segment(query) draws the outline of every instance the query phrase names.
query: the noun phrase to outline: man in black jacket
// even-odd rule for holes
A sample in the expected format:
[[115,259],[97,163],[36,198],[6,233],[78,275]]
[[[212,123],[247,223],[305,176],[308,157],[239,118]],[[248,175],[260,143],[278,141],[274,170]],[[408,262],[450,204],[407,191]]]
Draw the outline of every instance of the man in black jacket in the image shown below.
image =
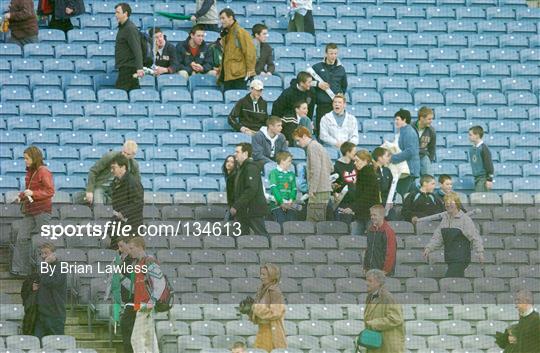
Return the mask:
[[[117,154],[111,162],[111,170],[114,177],[112,188],[112,200],[113,216],[116,221],[120,221],[123,227],[132,227],[126,230],[127,233],[137,235],[139,226],[143,224],[143,216],[144,194],[143,188],[140,180],[131,173],[128,173],[129,160],[122,154]],[[117,238],[111,237],[111,247],[116,247]]]
[[253,137],[261,127],[266,126],[266,122],[268,118],[267,107],[267,102],[262,97],[264,87],[262,81],[258,80],[253,80],[250,84],[250,93],[237,102],[229,115],[228,120],[229,125],[236,131],[244,133]]
[[268,208],[264,194],[264,190],[259,166],[252,160],[252,146],[248,143],[241,143],[236,146],[235,153],[235,158],[239,165],[239,168],[235,176],[234,190],[227,190],[227,192],[233,192],[233,203],[229,213],[240,223],[242,235],[248,235],[252,229],[256,235],[260,235],[269,236],[265,226],[264,219],[268,212]]
[[156,27],[155,29],[149,29],[150,36],[154,38],[154,46],[153,51],[155,68],[154,71],[154,75],[157,76],[164,74],[171,74],[175,73],[179,70],[180,66],[177,54],[177,51],[174,45],[166,40],[166,36],[165,36],[160,28]]
[[[143,57],[140,33],[138,29],[129,19],[132,11],[130,5],[126,3],[120,3],[115,6],[115,15],[119,25],[115,45],[115,65],[118,70],[118,77],[116,83],[116,88],[128,91],[140,88],[138,78],[144,77],[143,64]],[[133,77],[135,73],[137,77]]]
[[205,25],[200,24],[193,26],[188,37],[185,41],[178,43],[176,47],[178,57],[180,65],[180,69],[179,74],[188,79],[193,74],[203,74],[212,69],[212,63],[211,59],[207,54],[208,46],[204,40],[205,35],[204,26]]
[[436,160],[436,137],[435,130],[432,126],[434,115],[433,109],[424,106],[420,108],[418,115],[418,119],[413,126],[418,134],[419,135],[420,157],[420,164],[421,166],[420,175],[431,174],[431,163]]
[[256,51],[256,58],[257,58],[255,70],[257,75],[272,75],[275,70],[275,66],[273,60],[273,51],[271,47],[267,42],[268,36],[268,29],[266,25],[260,23],[253,26],[252,30],[252,34],[254,38],[254,42]]
[[420,179],[420,183],[421,185],[419,190],[409,193],[403,202],[402,215],[405,220],[414,224],[416,224],[418,218],[420,218],[444,212],[445,208],[442,200],[438,196],[434,194],[435,187],[436,185],[434,177],[430,175],[423,175]]
[[61,263],[57,260],[55,252],[56,248],[53,244],[48,242],[40,245],[40,249],[42,262],[39,267],[39,283],[33,283],[33,290],[37,292],[37,298],[38,312],[34,335],[41,339],[42,337],[50,335],[63,335],[66,316],[67,277],[67,275],[61,271]]
[[296,114],[295,107],[296,103],[302,101],[307,102],[309,109],[307,114],[310,119],[313,115],[313,107],[316,100],[314,90],[311,88],[313,80],[312,76],[308,73],[303,71],[298,74],[296,79],[291,80],[290,87],[284,90],[273,104],[271,116],[277,116],[281,118],[293,118],[296,120],[297,115]]
[[323,116],[333,110],[333,98],[329,96],[326,91],[329,87],[334,94],[345,93],[348,85],[346,72],[338,58],[338,49],[337,45],[333,43],[326,44],[325,52],[325,56],[322,62],[315,64],[312,68],[320,77],[323,81],[314,81],[312,85],[316,86],[315,90],[317,103],[316,112],[315,132],[318,133],[320,129],[320,122]]

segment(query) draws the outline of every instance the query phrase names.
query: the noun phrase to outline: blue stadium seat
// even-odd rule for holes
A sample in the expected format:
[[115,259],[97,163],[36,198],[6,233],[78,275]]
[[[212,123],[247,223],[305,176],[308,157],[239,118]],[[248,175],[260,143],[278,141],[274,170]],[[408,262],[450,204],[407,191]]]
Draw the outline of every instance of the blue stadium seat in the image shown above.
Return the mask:
[[156,146],[156,138],[153,132],[144,131],[144,132],[131,131],[124,134],[124,138],[127,142],[127,140],[132,140],[136,141],[138,145],[144,146],[146,147],[144,148],[149,148],[145,146],[150,146],[152,147]]
[[11,103],[0,103],[0,116],[4,116],[19,115],[19,109],[17,104]]
[[165,12],[182,13],[184,12],[184,8],[182,3],[155,3],[154,6],[154,11],[159,12],[157,11]]
[[55,87],[59,88],[63,87],[61,82],[60,77],[54,74],[48,74],[36,73],[38,74],[34,74],[30,75],[30,88],[34,88],[42,86],[47,87]]
[[480,34],[476,35],[470,35],[468,36],[470,48],[471,47],[497,48],[499,47],[498,35],[496,34]]
[[507,30],[509,34],[515,34],[517,35],[526,33],[527,34],[532,34],[536,33],[537,29],[534,23],[530,22],[521,21],[517,21],[515,22],[508,22],[507,25]]
[[53,104],[52,105],[52,110],[53,116],[83,116],[84,114],[82,106],[80,104],[72,103],[55,103]]
[[378,62],[369,62],[371,63],[363,64],[359,64],[357,68],[358,72],[358,75],[363,76],[374,76],[378,77],[382,75],[384,76],[387,75],[387,67],[384,63]]
[[508,100],[508,105],[512,106],[517,105],[538,105],[538,100],[537,96],[532,93],[528,92],[511,92],[507,94]]
[[71,88],[94,88],[93,80],[91,76],[86,75],[82,74],[65,74],[61,76],[64,89]]
[[500,43],[501,48],[525,48],[529,47],[529,42],[525,36],[523,36],[512,34],[505,34],[507,35],[502,35],[499,37]]
[[[19,106],[20,115],[23,116],[51,116],[52,114],[51,108],[49,104],[43,103],[35,103],[31,102],[33,103],[21,103]],[[41,122],[43,122],[44,119],[43,118]]]
[[112,131],[116,130],[120,131],[127,130],[131,130],[132,131],[137,130],[137,125],[134,119],[127,118],[123,117],[122,118],[116,117],[110,117],[112,118],[107,118],[105,121],[106,130],[108,131]]
[[439,86],[438,81],[436,78],[428,77],[412,77],[407,80],[408,82],[408,88],[411,93],[415,93],[418,90],[438,90]]
[[183,179],[179,177],[159,176],[154,178],[153,183],[153,190],[155,191],[170,192],[185,191],[186,189],[185,183]]
[[0,137],[1,135],[1,139],[2,143],[7,144],[26,144],[26,141],[25,136],[23,133],[14,131],[2,131]]
[[503,92],[514,91],[530,91],[531,89],[531,85],[530,81],[525,78],[505,78],[500,81],[500,82],[502,89]]
[[401,48],[397,50],[398,57],[398,61],[401,62],[406,61],[423,62],[428,61],[428,53],[425,49],[419,48]]
[[180,114],[183,118],[198,117],[207,117],[212,115],[209,105],[202,103],[200,104],[185,104],[181,106],[180,107]]
[[[282,80],[279,76],[275,75],[267,76],[269,75],[265,75],[263,76],[257,76],[256,79],[258,79],[262,81],[265,88],[282,88],[283,86]],[[343,56],[343,52],[342,55],[340,56]]]
[[507,136],[501,135],[495,134],[497,135],[487,135],[484,140],[490,147],[503,148],[508,148],[509,145]]
[[210,149],[211,161],[217,161],[222,162],[227,156],[235,154],[234,153],[234,148],[233,146],[229,146],[227,147],[215,147]]
[[366,52],[367,52],[367,57],[368,61],[370,61],[395,62],[397,59],[397,53],[395,49],[389,48],[368,48]]
[[140,131],[170,131],[170,128],[169,123],[167,119],[153,118],[142,118],[144,119],[139,119],[137,122],[137,130]]
[[477,104],[480,105],[506,105],[506,97],[502,93],[495,91],[488,91],[486,92],[481,92],[477,94]]
[[42,88],[35,88],[33,91],[33,101],[38,102],[45,102],[49,103],[58,102],[64,102],[64,96],[63,92],[60,88],[54,87],[44,87]]
[[251,143],[251,137],[245,134],[237,132],[230,132],[222,134],[222,138],[223,146],[225,147],[229,146],[233,146],[241,142],[246,142]]
[[440,78],[439,83],[440,91],[444,93],[451,90],[469,90],[469,83],[468,81],[455,78],[451,77],[446,77],[448,78]]
[[8,130],[22,130],[25,132],[27,132],[23,130],[40,130],[40,125],[38,119],[34,117],[23,117],[16,116],[7,118],[6,123]]
[[300,47],[302,47],[306,45],[314,45],[315,43],[315,38],[312,34],[303,32],[290,32],[285,35],[285,41],[286,45],[290,45]]
[[18,191],[19,189],[19,181],[16,177],[10,176],[0,176],[0,189],[1,191],[14,190]]
[[216,89],[201,89],[193,91],[193,102],[195,103],[216,102],[223,102],[223,96],[222,92]]
[[210,160],[210,156],[208,150],[204,148],[184,147],[180,147],[182,148],[178,148],[178,152],[179,160]]
[[[497,118],[497,114],[494,108],[480,106],[478,107],[467,107],[466,110],[466,115],[468,120],[471,121],[475,121],[481,119],[491,120],[495,120]],[[479,99],[483,99],[481,96]],[[492,132],[490,129],[490,133]]]
[[195,132],[190,135],[190,146],[197,146],[212,147],[221,146],[222,144],[221,138],[219,134],[215,133],[203,132]]
[[[101,158],[104,154],[110,151],[109,147],[103,146],[85,146],[87,147],[82,147],[80,150],[80,158],[82,161],[97,160]],[[75,151],[78,151],[74,148],[70,147],[62,147],[60,148],[67,149],[71,149]],[[73,159],[79,159],[78,155],[77,157]],[[47,152],[50,153],[50,151]]]
[[455,91],[450,91],[445,94],[445,100],[447,105],[468,105],[466,104],[472,105],[476,104],[476,100],[474,96],[470,92],[462,90],[457,90]]
[[190,177],[186,179],[186,191],[191,192],[199,192],[206,193],[216,191],[220,191],[219,184],[217,180],[211,177]]
[[339,18],[350,17],[361,18],[365,18],[365,12],[363,7],[359,6],[342,5],[338,5],[336,8],[337,17]]
[[167,175],[172,176],[180,175],[184,177],[197,176],[199,175],[199,168],[196,162],[167,162],[166,165]]
[[202,130],[200,121],[199,119],[191,118],[180,118],[182,119],[171,120],[170,124],[171,126],[171,131],[200,131]]
[[540,164],[536,163],[537,164],[532,163],[534,164],[524,164],[523,167],[523,176],[526,177],[540,177]]
[[377,84],[375,78],[371,77],[349,77],[348,80],[348,90],[352,90],[356,88],[363,89],[375,89],[377,88]]
[[[491,134],[498,133],[502,133],[506,134],[513,133],[519,133],[520,129],[520,127],[516,122],[510,121],[490,121],[488,125],[489,125],[489,131]],[[523,123],[519,125],[523,126]]]
[[102,16],[83,15],[79,17],[80,28],[83,29],[94,29],[98,30],[103,29],[110,29],[111,27],[111,23],[108,17]]
[[520,58],[519,57],[519,52],[515,50],[511,49],[503,48],[505,49],[492,49],[489,51],[490,55],[490,61],[493,63],[512,63],[519,62]]
[[147,103],[154,102],[160,102],[159,92],[154,90],[140,89],[134,89],[136,90],[131,90],[129,93],[130,102],[134,103],[141,102],[145,103],[146,101]]
[[534,178],[516,178],[518,179],[513,179],[513,191],[516,192],[538,192],[540,189],[537,182]]
[[501,86],[500,84],[500,80],[499,80],[495,78],[489,78],[483,77],[481,78],[474,78],[470,80],[470,88],[473,93],[475,93],[479,91],[492,90],[500,90]]
[[459,161],[468,162],[468,158],[466,152],[463,150],[457,150],[453,149],[449,148],[451,149],[441,149],[437,151],[437,158],[439,162],[450,161]]
[[66,102],[95,102],[96,100],[95,93],[93,90],[85,88],[71,88],[66,90]]
[[59,135],[60,144],[63,145],[92,145],[92,140],[90,136],[86,133],[70,132],[61,132]]
[[96,90],[108,88],[115,88],[115,84],[117,79],[117,75],[115,74],[100,74],[98,75],[94,75],[94,79],[95,87]]
[[12,63],[12,72],[23,72],[27,74],[30,74],[36,72],[43,72],[43,66],[40,60],[36,59],[25,59],[27,58],[19,60],[14,60]]
[[416,106],[429,105],[440,105],[444,104],[444,98],[442,94],[437,91],[431,90],[419,90],[414,93],[414,103]]
[[21,88],[27,88],[29,85],[29,80],[27,75],[22,73],[19,74],[15,73],[9,73],[11,74],[1,75],[0,78],[0,87],[5,88],[17,88],[18,85]]
[[86,116],[91,117],[89,116],[108,117],[116,117],[116,113],[115,106],[111,103],[85,103],[83,109],[84,107],[84,112]]
[[522,147],[526,149],[529,148],[540,148],[540,143],[537,136],[525,135],[513,135],[515,136],[510,136],[510,147],[513,148],[520,148]]
[[20,87],[9,87],[11,88],[6,88],[1,90],[0,93],[2,103],[3,102],[18,101],[30,101],[32,100],[30,91],[26,88]]
[[[149,29],[154,27],[158,27],[164,29],[173,29],[173,25],[172,21],[164,17],[156,17],[146,16],[142,18],[142,28]],[[180,24],[180,22],[177,23]]]
[[344,46],[346,43],[346,39],[344,35],[345,34],[333,32],[328,32],[330,33],[317,33],[316,36],[316,43],[318,46],[322,46],[331,43],[333,43]]
[[209,119],[204,119],[202,122],[203,131],[208,132],[212,131],[225,132],[230,131],[230,127],[228,123],[227,119],[215,118],[207,118]]
[[269,18],[265,20],[265,25],[269,28],[270,32],[274,30],[282,32],[286,32],[288,25],[288,20],[285,18]]
[[472,21],[462,20],[457,20],[455,21],[450,21],[447,23],[448,27],[448,32],[451,33],[477,33],[477,28],[476,23]]
[[79,59],[75,61],[75,72],[80,73],[91,75],[95,75],[102,74],[107,72],[106,64],[102,61],[98,59]]
[[87,46],[87,55],[88,59],[94,59],[107,60],[113,58],[114,58],[114,44],[91,44]]
[[97,34],[98,33],[93,30],[89,29],[90,30],[78,30],[74,29],[68,32],[67,33],[67,39],[68,43],[78,43],[76,42],[85,43],[98,43],[98,39]]
[[442,77],[449,76],[449,68],[447,65],[440,63],[421,63],[419,66],[419,75],[422,76],[435,76]]
[[449,47],[467,47],[469,42],[467,38],[472,36],[467,36],[453,33],[449,34],[441,34],[437,36],[437,38],[438,46],[442,48]]
[[177,149],[172,147],[149,147],[145,149],[145,160],[163,160],[165,161],[170,160],[174,160],[174,161],[178,160],[178,156]]
[[505,64],[491,63],[480,64],[480,69],[482,76],[510,76],[510,71],[508,65]]
[[354,104],[370,104],[368,103],[374,104],[378,104],[382,103],[382,100],[380,95],[377,91],[365,90],[356,90],[352,92],[351,97],[351,103]]
[[236,102],[245,96],[248,92],[244,90],[228,90],[230,91],[226,91],[224,95],[225,99],[225,103],[227,103],[227,104]]
[[[497,171],[497,175],[504,176],[515,176],[520,177],[522,176],[522,172],[521,168],[519,164],[507,163],[495,163],[493,168]],[[524,165],[524,170],[525,168],[528,165]]]
[[362,132],[365,133],[374,132],[389,133],[394,131],[394,128],[391,122],[382,120],[373,119],[371,120],[364,120],[362,126],[363,124],[363,127]]
[[502,162],[509,162],[513,161],[518,162],[518,161],[525,162],[530,162],[531,160],[529,152],[525,150],[521,149],[504,149],[506,150],[501,150],[499,153],[501,163]]
[[115,43],[116,39],[117,31],[115,30],[101,30],[99,31],[98,32],[98,42],[102,44],[107,43]]
[[97,94],[98,102],[110,102],[112,103],[127,102],[128,100],[127,92],[123,90],[117,89],[100,89]]
[[459,50],[459,58],[460,62],[489,62],[489,55],[487,50],[472,48],[464,48]]
[[469,147],[470,143],[466,135],[450,135],[446,137],[446,146],[447,148],[460,147]]
[[434,49],[429,49],[429,60],[432,62],[440,62],[450,64],[448,63],[458,62],[459,60],[459,55],[457,51],[453,49],[449,48],[432,48]]
[[87,57],[86,52],[86,47],[82,44],[63,44],[55,46],[55,57],[59,59],[83,59]]
[[480,71],[478,65],[474,64],[460,63],[456,63],[454,64],[450,64],[450,75],[453,76],[478,76],[480,75]]
[[413,99],[411,95],[405,90],[388,90],[385,92],[383,92],[383,103],[386,104],[411,104],[413,103]]
[[7,59],[17,59],[21,57],[23,52],[20,46],[16,44],[10,43],[3,43],[0,47],[0,56]]
[[200,169],[199,175],[202,176],[209,176],[217,178],[223,177],[223,173],[221,169],[222,165],[222,163],[210,162],[204,162],[199,164],[199,171]]
[[528,64],[515,64],[511,65],[511,72],[513,77],[520,76],[528,76],[526,77],[539,76],[540,74],[540,68],[538,65]]
[[522,134],[540,134],[540,124],[536,121],[525,121],[520,123],[520,130]]
[[44,43],[33,43],[31,44],[26,44],[24,47],[24,57],[29,58],[39,59],[54,58],[54,49],[52,45]]
[[109,146],[109,147],[121,145],[123,142],[123,136],[121,132],[115,132],[108,131],[104,132],[95,132],[92,134],[93,144],[95,146]]
[[[265,89],[263,93],[263,97],[268,103],[272,103],[277,100],[277,99],[280,95],[282,92],[282,90],[280,89],[275,89],[267,88],[269,89]],[[269,106],[269,111],[271,110]]]
[[52,44],[56,45],[57,44],[61,44],[66,42],[66,36],[64,32],[60,30],[50,29],[41,29],[38,34],[38,36],[39,42],[44,43]]
[[377,90],[382,91],[388,89],[404,89],[404,91],[407,87],[407,83],[405,79],[398,77],[382,77],[377,79],[377,83],[376,88]]
[[67,59],[47,59],[43,61],[43,72],[47,73],[66,74],[75,72],[75,67],[72,61]]
[[478,24],[478,32],[481,33],[495,33],[506,34],[506,24],[502,22],[494,21],[480,21]]
[[[274,48],[274,59],[277,60],[284,58],[285,59],[299,59],[304,60],[306,56],[303,48],[297,47],[293,47],[281,46]],[[315,51],[317,58],[321,57],[321,52],[320,48],[306,48],[306,52],[311,52]],[[310,61],[311,56],[306,58]]]
[[373,47],[377,45],[376,40],[376,36],[373,34],[367,33],[355,34],[351,33],[347,33],[346,36],[347,46],[350,47],[358,46],[365,47]]
[[183,133],[173,132],[161,132],[157,134],[157,145],[159,146],[172,145],[181,145],[188,146],[189,144],[189,140],[187,135]]
[[432,169],[436,172],[433,174],[437,175],[446,174],[453,176],[457,176],[459,175],[458,170],[455,163],[449,162],[445,162],[447,163],[433,163],[432,165]]
[[178,117],[179,112],[178,111],[178,107],[172,105],[162,104],[157,103],[155,104],[149,104],[148,107],[148,116],[156,118],[167,118]]
[[479,7],[463,7],[461,8],[457,8],[456,11],[456,16],[458,20],[465,19],[465,20],[469,19],[482,20],[486,18],[486,15],[485,10]]
[[189,85],[190,89],[192,92],[197,89],[201,88],[210,89],[214,89],[217,85],[216,81],[216,77],[211,75],[205,74],[206,75],[197,74],[189,77]]
[[326,25],[327,31],[348,32],[356,32],[357,27],[356,26],[356,21],[352,19],[342,18],[344,19],[331,19],[327,21],[326,20]]
[[79,117],[75,119],[73,119],[73,129],[76,130],[105,130],[105,126],[103,120],[94,118],[83,117]]
[[31,131],[26,134],[27,143],[30,145],[31,144],[52,144],[57,145],[59,142],[58,137],[55,132],[43,131]]
[[[186,89],[182,88],[179,89],[175,88],[171,88],[167,89],[163,89],[161,96],[163,98],[161,99],[162,103],[175,102],[191,102],[192,100],[190,92]],[[156,101],[159,102],[159,99]]]

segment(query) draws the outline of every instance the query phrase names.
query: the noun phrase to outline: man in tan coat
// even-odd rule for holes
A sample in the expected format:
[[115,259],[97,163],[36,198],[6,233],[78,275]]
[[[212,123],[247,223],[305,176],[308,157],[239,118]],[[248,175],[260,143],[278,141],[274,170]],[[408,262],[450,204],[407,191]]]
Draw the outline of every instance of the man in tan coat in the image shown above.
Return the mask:
[[230,8],[225,8],[220,13],[220,19],[223,29],[221,33],[221,37],[223,41],[223,57],[218,82],[224,84],[224,90],[246,89],[246,80],[250,77],[255,76],[256,56],[256,50],[252,39],[249,33],[239,25],[235,18],[234,12]]
[[368,349],[366,353],[401,353],[405,352],[405,327],[402,309],[401,305],[397,303],[391,294],[384,288],[385,276],[383,271],[376,269],[371,269],[366,274],[367,287],[368,295],[366,301],[366,307],[364,315],[365,328],[382,332],[382,346],[378,349]]
[[332,163],[325,148],[320,143],[313,139],[311,134],[306,127],[302,126],[296,129],[293,133],[293,138],[298,146],[306,150],[307,168],[307,178],[309,198],[307,209],[306,221],[318,222],[326,220],[326,210],[332,189],[331,187],[330,178],[333,168]]

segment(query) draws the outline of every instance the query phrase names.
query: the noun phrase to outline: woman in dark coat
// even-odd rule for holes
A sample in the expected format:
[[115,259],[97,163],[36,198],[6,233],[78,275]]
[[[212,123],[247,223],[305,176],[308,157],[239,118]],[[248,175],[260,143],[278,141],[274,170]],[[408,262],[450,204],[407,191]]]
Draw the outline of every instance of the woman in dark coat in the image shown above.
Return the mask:
[[227,201],[228,209],[225,218],[226,221],[233,220],[228,210],[232,207],[232,199],[234,192],[234,185],[235,175],[237,171],[238,166],[236,161],[233,155],[230,155],[226,157],[224,162],[222,166],[222,171],[225,179],[226,187]]
[[355,167],[357,171],[355,196],[354,203],[351,208],[339,209],[337,211],[347,214],[354,214],[357,224],[357,228],[352,231],[358,235],[363,234],[367,228],[368,223],[370,219],[370,208],[375,205],[382,204],[379,184],[372,162],[371,154],[366,150],[359,150],[355,156]]
[[54,5],[54,9],[49,22],[49,29],[58,29],[63,31],[67,33],[70,30],[74,28],[71,22],[71,18],[85,13],[85,8],[83,0],[53,0]]

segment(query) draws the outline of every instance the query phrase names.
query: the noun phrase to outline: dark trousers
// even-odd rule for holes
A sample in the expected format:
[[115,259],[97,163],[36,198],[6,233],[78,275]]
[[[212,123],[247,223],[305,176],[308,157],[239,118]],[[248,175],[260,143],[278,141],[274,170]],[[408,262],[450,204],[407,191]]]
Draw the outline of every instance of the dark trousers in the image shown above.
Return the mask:
[[448,266],[447,271],[445,275],[446,278],[461,278],[465,277],[464,271],[465,271],[469,264],[470,263],[455,262],[451,262],[453,263],[448,263]]
[[280,223],[278,224],[282,224],[285,222],[290,221],[294,221],[298,220],[297,213],[297,211],[292,209],[285,211],[279,207],[272,210],[272,213],[276,222]]
[[322,117],[326,114],[332,111],[333,109],[332,103],[322,103],[316,105],[316,111],[315,132],[317,136],[319,136],[320,130],[320,125]]
[[131,90],[140,88],[139,82],[138,78],[134,78],[133,75],[138,70],[134,67],[121,67],[118,71],[118,75],[117,80],[115,86],[118,89],[124,90],[128,92]]
[[398,183],[396,187],[396,192],[400,194],[404,200],[405,194],[409,193],[415,190],[416,186],[415,183],[416,177],[412,176],[409,175],[409,176],[405,178],[399,179]]
[[237,220],[240,224],[241,228],[241,235],[249,235],[252,229],[254,233],[256,235],[270,236],[269,235],[266,229],[264,217],[251,217],[248,216],[244,217],[238,217]]
[[34,335],[40,339],[45,336],[52,335],[64,335],[65,317],[55,317],[44,315],[38,312],[35,328]]
[[70,19],[69,18],[65,19],[56,19],[52,14],[48,27],[51,29],[56,29],[64,31],[66,33],[74,28],[72,23]]
[[233,90],[246,90],[247,84],[246,79],[245,81],[243,77],[239,79],[227,81],[224,81],[224,91]]
[[205,27],[203,28],[207,31],[218,32],[220,32],[218,24],[200,24]]
[[126,306],[120,318],[120,323],[123,345],[123,349],[124,353],[133,353],[133,349],[131,343],[131,337],[136,317],[136,312],[134,311],[132,306]]

